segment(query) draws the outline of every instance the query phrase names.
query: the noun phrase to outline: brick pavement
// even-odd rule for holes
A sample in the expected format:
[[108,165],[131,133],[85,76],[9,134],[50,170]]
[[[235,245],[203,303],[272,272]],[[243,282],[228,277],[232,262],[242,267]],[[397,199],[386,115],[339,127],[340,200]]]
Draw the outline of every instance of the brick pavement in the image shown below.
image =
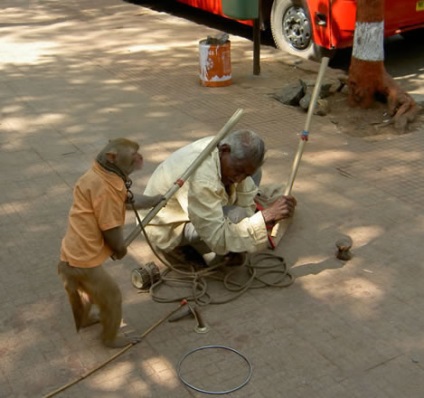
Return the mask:
[[[136,187],[141,190],[155,166],[177,148],[197,138],[215,134],[239,106],[246,111],[238,126],[254,128],[264,136],[269,149],[264,170],[264,182],[285,182],[299,140],[295,133],[303,127],[304,115],[272,100],[268,94],[296,72],[313,76],[317,67],[306,62],[298,64],[269,48],[262,48],[262,76],[252,77],[251,42],[231,36],[234,85],[210,90],[197,83],[197,41],[215,31],[188,21],[117,0],[58,2],[54,1],[4,0],[1,5],[0,100],[0,167],[0,227],[2,275],[0,281],[0,397],[41,397],[76,379],[117,352],[100,346],[97,326],[76,334],[67,300],[55,269],[74,182],[89,166],[94,156],[107,139],[121,134],[141,141],[146,161],[145,169],[134,177]],[[277,252],[284,256],[297,280],[289,289],[255,289],[226,304],[205,306],[201,311],[211,331],[205,334],[195,334],[193,318],[163,324],[147,336],[144,341],[101,370],[58,395],[62,397],[197,397],[204,396],[183,386],[176,372],[179,360],[188,351],[204,345],[226,345],[242,352],[254,367],[250,382],[231,397],[347,397],[421,397],[424,389],[423,307],[424,295],[421,286],[423,248],[423,136],[417,133],[377,140],[367,140],[341,135],[328,119],[313,118],[313,132],[294,187],[300,210]],[[141,238],[132,245],[127,259],[106,265],[122,287],[124,298],[124,329],[142,333],[177,305],[154,302],[148,294],[139,294],[131,285],[130,270],[154,257]],[[197,385],[220,390],[244,377],[246,369],[232,357],[212,355],[188,363],[190,380]],[[334,257],[335,241],[343,234],[352,236],[354,258],[345,264]],[[132,228],[133,217],[129,216],[128,229]]]

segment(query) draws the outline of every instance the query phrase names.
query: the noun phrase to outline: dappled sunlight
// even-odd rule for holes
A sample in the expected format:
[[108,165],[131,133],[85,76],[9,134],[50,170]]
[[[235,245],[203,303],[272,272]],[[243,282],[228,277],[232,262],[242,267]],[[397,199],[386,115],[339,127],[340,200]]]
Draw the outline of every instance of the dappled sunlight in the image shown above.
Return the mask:
[[24,110],[24,106],[20,104],[10,104],[8,105],[4,105],[1,110],[2,110],[3,119],[4,121],[4,115],[10,113],[10,114],[20,112]]
[[[10,332],[2,332],[0,335],[0,349],[2,360],[2,370],[7,373],[11,373],[15,371],[17,366],[22,360],[22,356],[26,351],[30,351],[35,342],[43,338],[42,333],[32,328],[25,331],[20,330],[16,325],[16,321],[9,324]],[[27,327],[24,323],[21,328]],[[21,367],[25,367],[25,365],[21,365]]]
[[[166,43],[160,44],[159,43],[145,44],[138,45],[127,47],[127,51],[128,50],[132,52],[152,52],[169,51],[169,50],[181,47],[186,49],[187,47],[187,43],[185,42],[171,42],[167,41]],[[193,48],[195,46],[194,42],[193,44]]]
[[8,216],[21,214],[25,212],[30,206],[32,204],[27,201],[9,201],[9,202],[0,206],[0,216]]
[[325,167],[330,166],[341,161],[347,161],[355,159],[355,154],[348,150],[336,150],[333,148],[329,150],[325,150],[319,149],[321,150],[311,153],[310,151],[303,159],[302,157],[302,162],[308,163],[314,165],[317,161],[321,167]]
[[395,80],[402,86],[406,86],[409,94],[418,93],[418,94],[422,94],[422,79],[424,75],[424,67],[419,67],[414,73],[406,74],[401,75],[403,76],[394,77],[394,81]]
[[[92,30],[85,32],[85,41],[87,45],[82,44],[79,36],[76,30],[78,25],[72,20],[64,22],[59,9],[55,20],[53,15],[43,19],[42,7],[29,7],[28,10],[31,15],[31,23],[19,25],[20,31],[11,27],[0,29],[4,37],[2,41],[2,52],[0,56],[0,69],[8,64],[21,65],[45,65],[55,60],[50,58],[53,54],[57,57],[66,56],[82,56],[94,48],[100,49],[109,48],[104,52],[111,57],[125,55],[133,57],[138,53],[142,56],[147,53],[157,59],[162,56],[162,52],[169,52],[170,57],[187,57],[188,53],[192,64],[198,62],[197,55],[199,38],[193,37],[187,28],[190,24],[183,19],[174,18],[171,29],[168,25],[163,25],[163,21],[158,20],[158,29],[154,31],[149,30],[142,25],[143,18],[150,18],[150,14],[130,15],[121,14],[122,24],[115,27],[113,34],[110,34],[110,23],[119,19],[118,15],[109,16],[99,15],[92,15],[88,9],[80,11],[95,23]],[[37,41],[37,36],[43,37],[47,31],[54,37],[54,41]],[[138,44],[126,45],[128,36],[139,37]],[[181,30],[177,40],[170,42],[169,37],[175,36],[175,29]],[[144,63],[151,63],[147,58],[139,60]],[[54,9],[50,9],[48,13],[53,14]],[[9,9],[8,16],[14,13]],[[36,11],[39,11],[39,18],[36,17]],[[22,19],[22,13],[17,19]],[[162,65],[166,62],[163,58]]]
[[305,193],[305,194],[313,192],[318,192],[323,189],[323,185],[322,181],[319,181],[308,179],[309,180],[303,179],[295,182],[296,186],[296,193]]
[[364,320],[375,316],[378,312],[378,305],[384,298],[386,293],[381,287],[364,277],[350,277],[331,284],[326,283],[321,280],[316,280],[313,278],[306,278],[302,279],[302,288],[309,294],[316,299],[329,304],[340,306],[344,306],[345,310],[349,310],[350,315],[355,318]]
[[[7,322],[8,326],[8,330],[2,329],[0,335],[0,352],[5,365],[10,366],[10,371],[13,371],[13,368],[19,360],[23,352],[34,350],[34,343],[45,339],[44,332],[39,326],[44,322],[48,322],[56,313],[56,305],[50,300],[45,300],[39,299],[37,302],[29,303],[12,312],[4,310],[2,322]],[[14,299],[17,301],[20,299]]]
[[[411,167],[411,163],[406,162],[406,159],[404,164],[397,162],[394,164],[389,164],[385,165],[384,170],[384,171],[390,175],[406,175],[413,171]],[[423,155],[421,154],[420,154],[418,158],[419,158]],[[413,160],[410,156],[409,160]]]
[[287,151],[281,150],[274,148],[268,148],[265,155],[265,161],[268,160],[278,160],[287,158],[289,155],[289,153]]
[[31,121],[31,124],[40,125],[38,124],[43,124],[47,125],[62,122],[65,117],[65,113],[60,114],[58,113],[45,113],[40,115],[39,115]]
[[[193,31],[187,28],[192,24],[182,18],[173,18],[171,26],[158,17],[155,31],[142,22],[155,16],[154,12],[148,11],[135,14],[124,7],[109,5],[107,13],[89,4],[78,4],[78,12],[72,18],[64,17],[71,6],[48,2],[44,5],[40,2],[27,2],[29,7],[15,19],[24,21],[17,30],[15,24],[5,25],[0,30],[4,36],[0,65],[9,75],[9,83],[20,95],[2,109],[3,117],[1,130],[13,133],[7,143],[4,139],[3,148],[9,150],[17,150],[25,147],[24,139],[29,135],[32,139],[47,127],[75,137],[89,133],[93,143],[110,130],[126,136],[133,121],[126,120],[122,123],[119,116],[126,110],[137,107],[135,97],[146,87],[154,87],[156,83],[151,78],[151,68],[169,73],[174,73],[175,63],[191,65],[183,79],[189,83],[197,82],[198,67],[198,41],[201,37],[193,36]],[[162,99],[151,103],[151,109],[144,108],[135,117],[140,120],[140,134],[142,138],[151,134],[153,124],[169,115],[170,108],[161,106],[163,102],[173,100],[172,105],[179,106],[183,100],[176,98],[172,87],[165,83],[157,95]],[[116,106],[109,106],[109,99],[117,91],[129,93],[116,100]],[[84,42],[79,33],[81,17],[91,27],[84,31]],[[13,20],[16,9],[8,6],[7,15]],[[189,129],[187,135],[203,136],[201,131],[191,133]],[[77,119],[73,116],[82,110],[82,114]],[[177,143],[170,151],[182,146]],[[31,111],[37,107],[37,116]],[[52,41],[45,41],[46,35]],[[163,161],[166,155],[159,157]],[[182,118],[180,124],[185,124]]]
[[[307,179],[303,178],[295,182],[294,188],[295,190],[295,195],[299,200],[303,195],[306,202],[301,201],[299,208],[300,209],[304,206],[308,205],[311,212],[317,212],[324,206],[333,209],[337,212],[341,212],[350,213],[358,207],[358,202],[354,197],[350,198],[342,192],[336,192],[332,187],[334,184],[334,176],[327,174],[320,174],[318,179]],[[323,224],[320,225],[320,229],[323,229],[334,222],[334,217],[339,217],[336,212],[335,214],[326,220],[322,220]]]
[[363,301],[359,305],[363,305],[365,301],[378,301],[384,297],[384,291],[378,286],[369,280],[363,277],[351,277],[343,280],[339,280],[338,282],[331,285],[324,285],[322,281],[318,281],[313,278],[308,278],[302,279],[302,287],[311,295],[320,300],[330,302],[338,298],[345,301],[347,295],[353,299],[359,299]]
[[31,41],[27,43],[22,43],[10,39],[8,40],[3,38],[1,46],[2,50],[0,54],[0,69],[2,64],[8,64],[12,63],[16,65],[32,64],[36,63],[40,64],[49,62],[48,59],[42,59],[43,56],[50,55],[55,52],[56,44],[52,42],[37,42]]
[[[133,193],[142,193],[154,169],[173,152],[202,137],[217,134],[238,107],[245,111],[237,127],[257,130],[267,143],[264,183],[286,183],[306,114],[282,105],[269,97],[270,92],[288,81],[288,76],[298,79],[316,74],[295,63],[284,64],[285,55],[267,59],[266,55],[276,49],[261,48],[262,76],[252,76],[252,41],[235,35],[230,37],[234,81],[230,87],[206,88],[199,83],[199,41],[222,29],[146,8],[147,4],[172,8],[175,2],[141,1],[136,5],[123,1],[105,0],[6,0],[1,8],[0,99],[1,198],[0,203],[1,262],[4,269],[0,281],[1,314],[0,327],[0,373],[7,384],[0,382],[1,396],[40,396],[72,381],[113,357],[119,350],[105,349],[99,337],[102,325],[97,324],[76,332],[67,294],[57,272],[62,237],[66,230],[75,181],[89,169],[98,153],[108,140],[122,135],[138,142],[145,161],[144,169],[131,175]],[[267,368],[279,369],[278,379],[293,380],[299,368],[310,378],[309,389],[317,379],[323,397],[327,392],[324,383],[337,378],[337,389],[363,373],[363,369],[385,360],[385,353],[373,351],[383,336],[393,349],[417,350],[424,344],[418,312],[423,300],[417,276],[423,276],[419,248],[424,222],[424,214],[410,205],[412,199],[419,202],[423,196],[402,183],[418,186],[424,176],[418,162],[424,159],[421,142],[408,134],[390,142],[368,142],[339,134],[330,118],[313,118],[314,127],[292,192],[298,199],[299,212],[275,254],[283,256],[296,281],[289,289],[266,288],[246,293],[225,304],[225,311],[213,304],[204,307],[206,319],[212,328],[210,334],[193,335],[193,319],[183,319],[175,323],[164,322],[148,338],[69,388],[63,396],[115,397],[184,397],[195,394],[183,386],[176,371],[182,350],[219,341],[249,353],[257,376],[246,388],[248,397],[260,394],[267,383],[259,383]],[[105,268],[119,285],[123,296],[124,327],[132,332],[144,330],[167,310],[149,293],[133,289],[131,270],[153,260],[162,270],[166,268],[154,255],[142,234],[128,247],[128,255],[120,261],[106,260]],[[335,243],[343,234],[353,238],[351,261],[337,260]],[[127,211],[124,237],[134,228],[135,215]],[[202,369],[208,372],[226,365],[222,362]],[[263,309],[250,314],[244,309],[256,308],[260,302]],[[254,334],[262,335],[259,343]]]
[[28,116],[27,117],[20,115],[22,116],[14,116],[4,117],[2,121],[10,126],[13,126],[13,130],[18,130],[23,132],[28,133],[30,129],[34,129],[34,115]]
[[45,232],[47,233],[51,230],[51,226],[48,224],[39,223],[35,223],[28,226],[27,229],[28,232],[36,234]]
[[294,265],[293,263],[293,267],[300,267],[306,265],[314,265],[320,264],[327,259],[328,259],[328,255],[318,254],[316,255],[301,256],[297,261]]
[[96,389],[100,391],[111,391],[120,389],[128,383],[129,373],[134,370],[134,363],[131,361],[124,361],[123,360],[115,362],[113,366],[106,366],[101,369],[101,371],[93,375],[88,381],[89,386]]
[[188,141],[170,141],[162,143],[159,147],[158,144],[143,145],[143,150],[148,156],[149,161],[158,164],[162,162],[169,157],[171,153],[183,147],[189,143]]
[[371,300],[376,301],[380,300],[384,295],[384,291],[379,287],[367,279],[358,277],[354,277],[347,280],[343,281],[337,286],[335,288],[337,292],[349,295],[350,296],[355,299],[361,299],[365,301]]
[[381,226],[377,225],[371,225],[365,226],[354,227],[346,230],[346,234],[351,237],[354,243],[354,247],[357,248],[367,245],[371,243],[377,239],[383,237],[386,231]]
[[[174,369],[174,364],[170,360],[163,356],[159,356],[148,358],[143,361],[141,366],[145,371],[146,373],[151,375],[153,381],[161,384],[166,385],[170,388],[176,387],[180,384],[180,380],[174,372],[169,371],[170,369]],[[162,377],[166,374],[166,380]]]
[[[409,351],[413,353],[421,352],[420,358],[424,359],[424,337],[422,336],[412,336],[409,338],[405,338],[400,341],[396,344],[404,350]],[[419,359],[415,355],[415,359]]]
[[[68,80],[69,84],[72,85],[78,86],[82,86],[88,83],[90,81],[86,78],[88,77],[78,76],[71,76]],[[115,78],[108,78],[110,79],[105,79],[104,78],[103,83],[109,85],[118,85],[122,88],[122,80]],[[134,89],[134,87],[128,87],[125,87],[125,89]]]

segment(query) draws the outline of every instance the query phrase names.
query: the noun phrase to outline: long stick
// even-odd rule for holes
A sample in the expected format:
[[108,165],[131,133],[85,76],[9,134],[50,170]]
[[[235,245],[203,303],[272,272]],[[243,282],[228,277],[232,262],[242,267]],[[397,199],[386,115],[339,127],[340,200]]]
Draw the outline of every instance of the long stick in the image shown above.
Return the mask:
[[135,238],[139,235],[142,230],[166,204],[169,199],[178,191],[190,176],[194,172],[217,145],[231,130],[239,120],[243,112],[241,108],[237,110],[220,131],[208,145],[199,155],[196,159],[181,176],[180,178],[175,181],[173,185],[166,193],[163,200],[159,203],[143,218],[142,222],[135,227],[125,240],[125,245],[127,246],[131,244]]
[[304,146],[306,142],[312,118],[321,88],[322,82],[327,65],[328,67],[329,58],[325,57],[322,60],[317,78],[311,99],[303,132],[302,131],[301,137],[296,155],[292,166],[292,170],[285,190],[285,195],[290,195],[292,190],[293,185],[299,166],[302,155],[304,150]]
[[183,306],[188,304],[187,300],[183,299],[180,303],[180,305],[158,321],[150,327],[139,337],[139,341],[136,343],[130,343],[115,354],[102,363],[96,367],[88,371],[73,381],[46,395],[42,398],[50,398],[65,390],[81,381],[108,364],[128,350],[133,346],[137,344],[152,331],[166,320],[176,313]]
[[[290,195],[303,153],[305,144],[308,138],[311,121],[321,88],[323,78],[330,59],[327,57],[323,57],[321,63],[309,106],[306,120],[299,143],[297,152],[294,160],[289,178],[285,188],[284,195]],[[291,220],[289,219],[284,219],[275,225],[271,233],[271,237],[275,238],[278,244],[279,241],[285,233]]]

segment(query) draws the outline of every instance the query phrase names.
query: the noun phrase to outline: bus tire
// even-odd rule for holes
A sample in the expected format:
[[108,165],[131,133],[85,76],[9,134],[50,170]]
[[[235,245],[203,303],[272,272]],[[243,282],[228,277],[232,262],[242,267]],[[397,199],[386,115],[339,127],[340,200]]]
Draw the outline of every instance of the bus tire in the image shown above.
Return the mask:
[[306,5],[302,0],[274,0],[271,11],[270,22],[271,31],[276,47],[288,53],[298,56],[302,58],[320,61],[322,57],[331,55],[330,51],[316,45],[313,41],[312,29],[310,15]]
[[419,40],[420,41],[424,39],[424,28],[422,28],[420,29],[412,30],[404,32],[400,34],[404,39],[412,42],[415,41]]

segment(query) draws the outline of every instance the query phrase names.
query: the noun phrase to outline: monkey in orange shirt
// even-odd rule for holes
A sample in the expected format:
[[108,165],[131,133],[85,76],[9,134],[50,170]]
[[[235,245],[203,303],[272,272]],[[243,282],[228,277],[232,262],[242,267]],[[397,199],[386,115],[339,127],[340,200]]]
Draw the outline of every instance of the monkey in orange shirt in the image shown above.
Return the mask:
[[[123,234],[126,206],[129,200],[133,200],[134,207],[138,209],[153,207],[164,198],[160,195],[151,197],[143,195],[133,196],[130,190],[131,182],[129,176],[133,171],[141,169],[143,165],[143,158],[139,151],[139,144],[124,138],[118,138],[110,141],[99,153],[91,169],[79,178],[74,188],[73,202],[69,215],[67,231],[62,241],[58,271],[69,297],[77,330],[100,321],[103,327],[101,339],[105,346],[117,348],[125,346],[135,341],[123,336],[118,336],[122,315],[122,296],[118,285],[104,269],[102,264],[112,255],[116,259],[122,259],[127,253]],[[99,317],[94,316],[91,311],[93,303],[99,308]]]

